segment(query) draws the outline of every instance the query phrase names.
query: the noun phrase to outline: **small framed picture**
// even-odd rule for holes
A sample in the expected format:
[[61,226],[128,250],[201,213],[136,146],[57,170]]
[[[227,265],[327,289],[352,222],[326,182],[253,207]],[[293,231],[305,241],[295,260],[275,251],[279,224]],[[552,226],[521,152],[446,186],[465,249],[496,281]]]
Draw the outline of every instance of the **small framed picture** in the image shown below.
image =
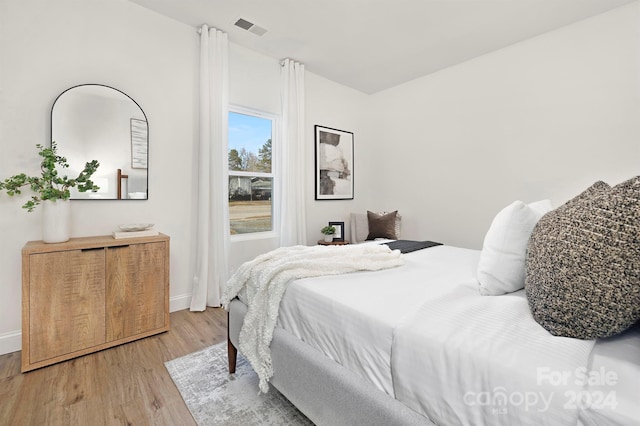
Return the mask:
[[131,118],[130,121],[131,147],[131,167],[134,169],[147,169],[148,155],[148,126],[147,121],[133,118]]
[[342,242],[345,240],[344,235],[344,222],[329,222],[328,225],[331,226],[335,227],[335,231],[333,241],[337,241]]

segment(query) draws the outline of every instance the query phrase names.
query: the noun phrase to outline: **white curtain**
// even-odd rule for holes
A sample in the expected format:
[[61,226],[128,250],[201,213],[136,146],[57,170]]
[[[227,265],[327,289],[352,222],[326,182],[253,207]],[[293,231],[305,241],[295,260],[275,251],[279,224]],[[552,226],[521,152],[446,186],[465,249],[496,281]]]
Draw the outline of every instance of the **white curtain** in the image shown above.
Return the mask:
[[284,59],[282,63],[281,90],[283,117],[283,129],[280,147],[280,194],[281,200],[280,223],[280,246],[306,244],[305,179],[305,126],[304,65],[289,59]]
[[201,48],[200,55],[200,124],[199,129],[197,223],[196,237],[197,245],[195,274],[193,280],[193,290],[190,311],[203,311],[208,306],[220,306],[221,291],[228,278],[229,226],[229,217],[226,205],[228,193],[227,145],[228,109],[228,35],[204,24],[200,31]]

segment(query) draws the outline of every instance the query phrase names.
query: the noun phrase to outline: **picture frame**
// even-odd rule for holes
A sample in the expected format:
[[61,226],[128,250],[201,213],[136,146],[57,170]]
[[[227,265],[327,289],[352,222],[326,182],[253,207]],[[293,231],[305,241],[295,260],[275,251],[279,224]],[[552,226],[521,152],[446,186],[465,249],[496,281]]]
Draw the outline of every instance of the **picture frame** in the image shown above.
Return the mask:
[[331,226],[335,227],[335,231],[333,241],[343,242],[345,241],[344,232],[344,222],[329,222],[328,225]]
[[134,169],[148,169],[148,136],[147,121],[138,119],[132,118],[130,120],[131,148],[131,167]]
[[315,200],[349,200],[354,199],[354,136],[352,132],[335,129],[315,124]]

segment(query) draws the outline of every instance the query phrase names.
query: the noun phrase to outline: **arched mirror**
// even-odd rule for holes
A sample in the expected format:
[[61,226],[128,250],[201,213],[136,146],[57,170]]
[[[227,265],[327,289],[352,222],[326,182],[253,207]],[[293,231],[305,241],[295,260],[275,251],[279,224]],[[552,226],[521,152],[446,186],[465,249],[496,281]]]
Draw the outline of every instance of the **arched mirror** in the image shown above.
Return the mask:
[[137,103],[125,93],[107,86],[94,84],[74,86],[60,94],[52,106],[51,121],[51,140],[57,142],[59,155],[66,157],[70,166],[68,175],[77,175],[88,161],[99,160],[100,166],[91,179],[100,187],[100,191],[82,193],[73,188],[70,199],[148,199],[148,125],[146,115]]

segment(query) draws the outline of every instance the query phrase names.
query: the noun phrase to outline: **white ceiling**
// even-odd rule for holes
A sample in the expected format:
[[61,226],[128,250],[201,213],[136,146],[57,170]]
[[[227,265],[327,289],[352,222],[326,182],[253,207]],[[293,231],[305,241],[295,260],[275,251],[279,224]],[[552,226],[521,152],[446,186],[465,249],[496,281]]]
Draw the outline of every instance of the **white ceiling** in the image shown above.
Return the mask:
[[[636,0],[129,0],[135,3],[189,25],[199,27],[204,23],[228,32],[230,41],[278,59],[289,57],[305,64],[307,70],[365,93],[374,93],[566,25],[629,3]],[[262,37],[233,26],[238,18],[242,18],[268,30]]]

